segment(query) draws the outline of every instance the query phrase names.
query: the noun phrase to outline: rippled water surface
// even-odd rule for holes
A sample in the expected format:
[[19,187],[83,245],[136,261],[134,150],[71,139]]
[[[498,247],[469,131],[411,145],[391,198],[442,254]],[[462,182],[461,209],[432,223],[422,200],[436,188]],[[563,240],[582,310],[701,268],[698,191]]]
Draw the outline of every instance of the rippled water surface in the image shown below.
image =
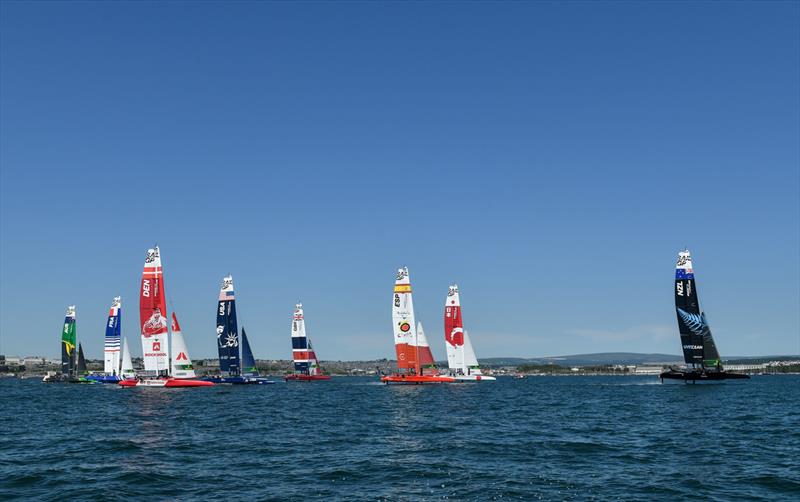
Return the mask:
[[706,500],[800,500],[800,376],[758,376],[749,381],[707,385],[659,384],[655,377],[543,377],[521,380],[502,378],[494,383],[405,387],[381,385],[371,378],[335,378],[330,382],[182,389],[123,389],[107,385],[47,385],[35,380],[1,379],[0,500],[23,499],[287,500],[343,498],[350,500],[516,499],[573,500],[664,500],[690,498]]

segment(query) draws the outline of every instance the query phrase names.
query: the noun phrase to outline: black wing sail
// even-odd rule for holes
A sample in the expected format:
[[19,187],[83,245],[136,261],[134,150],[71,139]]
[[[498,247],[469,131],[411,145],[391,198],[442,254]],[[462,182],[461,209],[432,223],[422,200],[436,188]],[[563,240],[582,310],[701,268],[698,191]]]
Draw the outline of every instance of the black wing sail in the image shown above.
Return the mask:
[[680,252],[676,267],[675,284],[675,305],[685,363],[706,368],[722,369],[720,363],[720,358],[711,334],[711,331],[704,313],[700,311],[690,252],[688,250]]
[[87,369],[86,362],[82,348],[82,344],[78,344],[78,354],[77,371],[78,375],[83,375],[87,373]]

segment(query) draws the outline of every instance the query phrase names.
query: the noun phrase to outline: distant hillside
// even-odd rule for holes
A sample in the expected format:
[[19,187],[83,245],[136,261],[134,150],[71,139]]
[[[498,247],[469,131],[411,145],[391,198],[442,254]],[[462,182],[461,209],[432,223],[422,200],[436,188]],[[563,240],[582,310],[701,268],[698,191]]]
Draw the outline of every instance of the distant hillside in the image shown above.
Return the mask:
[[555,364],[565,366],[585,366],[617,364],[630,365],[655,364],[663,363],[670,364],[680,363],[683,359],[681,355],[665,354],[649,354],[618,352],[584,354],[531,358],[480,358],[480,364],[488,366],[517,366],[523,364]]

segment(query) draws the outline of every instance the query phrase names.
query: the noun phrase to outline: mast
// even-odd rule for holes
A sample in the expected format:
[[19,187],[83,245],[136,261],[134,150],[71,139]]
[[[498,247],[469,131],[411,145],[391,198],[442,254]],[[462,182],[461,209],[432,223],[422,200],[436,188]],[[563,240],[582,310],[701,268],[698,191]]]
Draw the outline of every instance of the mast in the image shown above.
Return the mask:
[[392,311],[393,329],[397,359],[398,370],[415,368],[419,372],[419,362],[417,346],[416,326],[413,306],[412,291],[408,268],[404,266],[397,271],[392,301]]
[[144,364],[146,371],[156,373],[164,376],[168,375],[170,367],[168,344],[168,328],[164,281],[159,247],[155,246],[147,251],[140,290],[140,322]]
[[722,370],[720,357],[713,339],[705,314],[700,308],[693,270],[691,255],[689,249],[679,252],[676,266],[675,283],[675,306],[685,363],[695,368]]
[[109,313],[106,328],[104,348],[104,373],[108,375],[114,375],[119,374],[120,362],[121,324],[121,297],[117,296],[113,300]]
[[62,334],[61,346],[62,350],[62,375],[74,376],[75,368],[76,329],[76,306],[67,306],[67,309]]
[[240,376],[239,342],[234,290],[232,276],[228,275],[223,280],[217,307],[216,335],[220,366],[220,373],[224,376]]

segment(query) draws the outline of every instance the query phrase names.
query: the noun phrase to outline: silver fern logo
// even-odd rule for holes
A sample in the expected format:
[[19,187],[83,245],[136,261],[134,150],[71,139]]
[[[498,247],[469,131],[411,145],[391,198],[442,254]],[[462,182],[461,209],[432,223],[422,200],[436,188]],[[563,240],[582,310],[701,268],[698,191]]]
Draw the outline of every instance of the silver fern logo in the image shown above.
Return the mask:
[[696,314],[689,313],[679,308],[677,310],[680,317],[686,325],[695,335],[702,336],[709,332],[709,327],[704,313]]

